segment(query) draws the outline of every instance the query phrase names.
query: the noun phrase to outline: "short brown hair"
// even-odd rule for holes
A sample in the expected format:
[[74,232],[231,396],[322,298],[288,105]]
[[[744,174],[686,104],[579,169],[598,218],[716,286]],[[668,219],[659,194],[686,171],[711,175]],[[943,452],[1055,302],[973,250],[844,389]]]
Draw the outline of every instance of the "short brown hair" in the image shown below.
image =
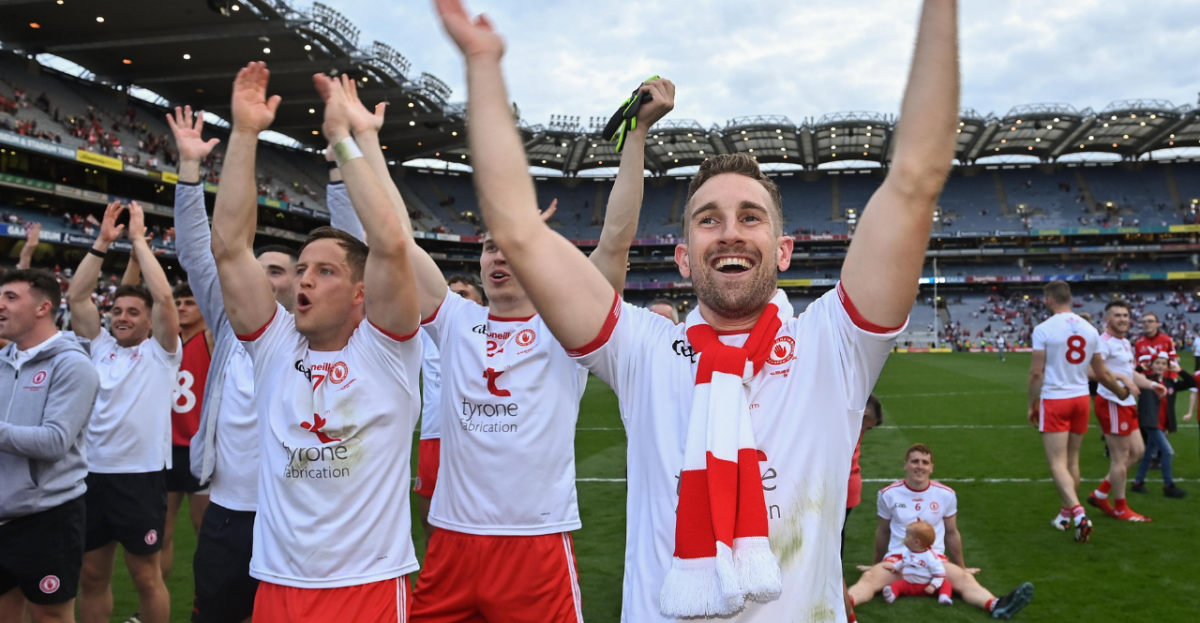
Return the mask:
[[57,314],[57,310],[62,298],[62,291],[57,279],[48,271],[40,269],[18,269],[8,271],[0,275],[0,286],[16,282],[28,283],[31,293],[35,293],[49,300],[53,305],[53,313]]
[[1052,301],[1059,305],[1065,305],[1070,303],[1072,295],[1069,284],[1064,281],[1056,280],[1047,284],[1044,288],[1044,295],[1048,301]]
[[882,425],[884,417],[881,403],[877,396],[873,393],[868,396],[865,413],[869,412],[873,415],[877,425]]
[[194,298],[193,292],[188,282],[184,282],[175,286],[172,291],[172,295],[174,299],[185,298]]
[[358,282],[363,280],[366,260],[369,250],[366,244],[348,232],[329,226],[322,226],[311,231],[300,249],[300,254],[309,245],[318,240],[327,239],[333,239],[345,251],[347,263],[350,265],[352,281]]
[[737,153],[716,155],[707,159],[701,164],[697,173],[689,185],[682,225],[682,232],[685,240],[689,239],[691,204],[694,196],[701,186],[715,176],[728,173],[742,175],[759,182],[769,194],[772,205],[767,207],[772,210],[775,221],[774,226],[777,235],[782,235],[783,223],[782,200],[778,186],[769,177],[762,173],[757,161],[748,155]]
[[1112,300],[1107,303],[1104,309],[1106,314],[1111,308],[1117,307],[1121,307],[1129,311],[1132,309],[1128,302],[1123,299],[1118,298]]
[[1145,319],[1147,317],[1154,317],[1155,321],[1161,323],[1161,321],[1155,312],[1147,312],[1142,315],[1142,319]]
[[933,462],[933,454],[929,447],[921,443],[916,443],[909,447],[905,455],[905,461],[907,461],[910,455],[915,452],[926,454],[930,457],[930,461]]
[[133,297],[141,299],[146,305],[147,309],[152,309],[153,305],[153,299],[149,291],[144,285],[138,284],[125,284],[119,286],[115,291],[113,297],[113,302],[122,297]]

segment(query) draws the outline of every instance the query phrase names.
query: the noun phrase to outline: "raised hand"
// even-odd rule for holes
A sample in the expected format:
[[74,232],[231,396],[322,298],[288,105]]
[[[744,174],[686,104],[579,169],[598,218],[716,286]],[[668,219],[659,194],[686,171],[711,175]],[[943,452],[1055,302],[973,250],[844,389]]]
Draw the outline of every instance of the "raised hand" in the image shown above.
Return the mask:
[[356,135],[366,132],[377,132],[382,128],[384,121],[384,114],[388,103],[382,102],[376,105],[373,113],[368,111],[357,95],[357,83],[343,74],[342,84],[347,94],[348,100],[348,106],[347,110],[351,131]]
[[465,9],[461,0],[435,0],[436,7],[445,29],[465,57],[469,60],[474,58],[498,60],[504,55],[504,41],[495,31],[489,19],[481,14],[472,20]]
[[637,127],[648,129],[653,124],[662,118],[674,108],[675,86],[672,81],[662,78],[658,78],[642,84],[639,92],[652,94],[652,100],[642,104],[637,116]]
[[138,240],[146,241],[149,245],[149,241],[146,237],[146,228],[144,222],[144,212],[140,205],[135,201],[131,201],[128,208],[130,215],[127,236],[132,243]]
[[548,208],[540,212],[541,217],[544,222],[548,221],[555,213],[557,209],[557,200],[555,197],[552,201]]
[[119,238],[126,226],[116,224],[116,220],[125,209],[125,206],[118,201],[114,201],[107,206],[105,212],[98,235],[98,239],[106,244],[110,244]]
[[266,94],[269,80],[269,72],[264,62],[259,61],[250,63],[239,71],[233,85],[233,93],[231,103],[233,130],[245,130],[257,133],[264,131],[270,127],[281,100],[280,96],[276,95],[267,98]]
[[324,120],[322,127],[323,135],[330,144],[334,145],[350,135],[350,98],[342,80],[328,77],[323,74],[315,74],[313,78],[314,86],[325,102]]
[[40,241],[39,235],[43,225],[39,222],[34,222],[26,225],[26,241],[28,245],[37,245]]
[[214,138],[204,141],[201,136],[204,123],[202,111],[194,115],[191,106],[175,107],[173,114],[168,114],[166,118],[174,136],[181,161],[193,161],[198,162],[204,159],[219,142],[219,138]]

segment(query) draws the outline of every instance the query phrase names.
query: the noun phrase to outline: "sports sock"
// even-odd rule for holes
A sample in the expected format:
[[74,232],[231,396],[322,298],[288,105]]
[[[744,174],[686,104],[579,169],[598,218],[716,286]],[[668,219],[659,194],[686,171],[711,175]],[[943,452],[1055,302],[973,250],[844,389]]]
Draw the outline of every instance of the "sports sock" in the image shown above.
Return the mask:
[[1111,484],[1107,478],[1105,478],[1097,489],[1093,493],[1094,496],[1099,499],[1104,500],[1108,498],[1108,494],[1111,490]]
[[997,597],[992,599],[988,600],[985,605],[985,609],[989,612],[993,611],[998,601]]
[[1057,519],[1064,520],[1069,522],[1072,516],[1072,510],[1067,508],[1061,508]]
[[847,622],[850,623],[857,623],[856,615],[852,610],[848,615]]
[[1123,513],[1129,511],[1130,509],[1127,504],[1127,499],[1120,499],[1115,501],[1115,510],[1119,513]]
[[1086,517],[1086,513],[1084,509],[1081,505],[1076,505],[1070,512],[1074,519],[1074,523],[1076,526],[1080,524],[1081,519]]

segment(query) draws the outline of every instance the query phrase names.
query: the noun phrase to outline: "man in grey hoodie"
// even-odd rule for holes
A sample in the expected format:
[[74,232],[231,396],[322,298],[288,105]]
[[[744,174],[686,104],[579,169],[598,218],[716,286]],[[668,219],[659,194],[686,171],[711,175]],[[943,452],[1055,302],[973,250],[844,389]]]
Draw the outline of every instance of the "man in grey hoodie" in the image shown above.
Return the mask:
[[73,604],[79,582],[84,548],[85,522],[84,494],[87,465],[83,450],[87,425],[97,394],[100,380],[89,356],[90,342],[69,332],[60,332],[55,324],[62,294],[56,278],[44,270],[14,270],[0,277],[0,337],[12,341],[0,351],[0,485],[0,620],[20,620],[27,599],[35,621],[74,621]]

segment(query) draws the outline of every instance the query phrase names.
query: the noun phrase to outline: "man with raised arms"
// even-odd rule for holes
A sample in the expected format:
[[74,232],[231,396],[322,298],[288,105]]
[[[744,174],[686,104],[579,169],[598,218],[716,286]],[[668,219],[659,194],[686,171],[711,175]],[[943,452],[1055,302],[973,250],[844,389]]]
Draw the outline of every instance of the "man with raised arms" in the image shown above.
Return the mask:
[[[211,329],[214,342],[209,382],[204,384],[199,426],[190,446],[192,475],[210,490],[210,502],[203,515],[193,565],[195,587],[192,619],[194,623],[231,623],[251,619],[258,580],[249,575],[258,489],[259,444],[254,403],[254,369],[249,355],[238,340],[225,314],[224,302],[211,249],[211,238],[200,174],[200,163],[217,144],[218,139],[202,140],[203,112],[194,115],[190,107],[178,108],[168,116],[180,158],[174,209],[177,254],[191,286],[198,308]],[[296,252],[289,247],[269,246],[257,250],[258,262],[267,273],[275,299],[290,312],[294,303],[292,281],[295,274]]]
[[107,207],[97,239],[78,267],[67,294],[72,315],[71,324],[77,334],[92,341],[90,354],[99,374],[100,388],[88,428],[86,454],[88,465],[86,504],[87,530],[80,591],[80,618],[85,623],[109,621],[113,607],[111,584],[117,544],[124,548],[124,558],[138,595],[140,619],[146,623],[166,623],[171,605],[160,565],[167,506],[166,470],[171,467],[171,405],[182,353],[178,315],[166,275],[147,242],[143,211],[137,203],[129,203],[128,236],[147,285],[122,284],[114,293],[111,333],[102,328],[100,313],[91,299],[106,252],[125,227],[115,222],[126,207],[116,202]]
[[[581,528],[574,478],[574,432],[587,374],[551,335],[492,238],[485,233],[480,261],[484,292],[491,306],[485,308],[453,293],[431,258],[413,242],[409,243],[419,289],[424,329],[442,354],[440,467],[428,520],[435,529],[414,595],[413,620],[434,622],[471,620],[576,622],[582,616],[576,566],[569,532]],[[636,131],[631,132],[609,202],[604,228],[591,261],[612,288],[623,289],[629,249],[635,234],[643,187],[644,149],[647,129],[673,108],[674,85],[658,78],[640,87],[653,98],[641,107]],[[359,105],[351,123],[367,160],[387,187],[397,214],[406,219],[407,212],[389,173],[375,133],[382,122],[382,107],[372,114]],[[332,219],[360,231],[337,200],[330,203]],[[553,212],[553,205],[537,218],[540,223]],[[366,240],[373,245],[377,237],[369,232]]]
[[1093,326],[1072,312],[1070,286],[1065,282],[1056,280],[1044,287],[1045,303],[1053,315],[1034,329],[1032,336],[1033,347],[1029,381],[1029,420],[1041,432],[1044,447],[1053,480],[1062,500],[1061,512],[1051,522],[1057,530],[1069,530],[1074,522],[1074,534],[1076,542],[1088,542],[1093,526],[1079,502],[1077,489],[1080,482],[1079,456],[1083,438],[1087,431],[1090,409],[1088,381],[1089,371],[1102,385],[1122,399],[1128,396],[1134,381],[1125,377],[1123,386],[1104,363],[1104,356],[1098,352],[1101,337]]
[[214,213],[212,244],[227,318],[253,360],[260,450],[258,502],[250,574],[260,580],[254,608],[254,621],[408,621],[408,574],[418,569],[411,538],[408,496],[410,441],[419,412],[420,341],[414,339],[420,315],[406,246],[411,237],[392,208],[387,195],[351,137],[345,76],[340,82],[317,74],[312,80],[326,103],[323,133],[335,149],[348,192],[361,221],[375,236],[370,251],[354,236],[327,226],[309,233],[296,267],[294,315],[273,298],[268,276],[250,249],[256,226],[254,159],[258,133],[270,127],[280,97],[267,98],[268,71],[261,61],[241,69],[232,89],[232,128]]
[[[782,233],[782,205],[777,188],[749,156],[727,155],[706,160],[690,187],[683,220],[684,240],[675,253],[683,277],[691,278],[700,304],[682,325],[622,301],[609,282],[574,246],[541,222],[520,139],[513,126],[500,64],[505,45],[486,17],[470,18],[459,0],[437,1],[443,24],[466,58],[470,147],[482,212],[493,239],[549,329],[570,354],[616,389],[627,434],[629,487],[623,620],[640,622],[722,616],[738,621],[773,622],[801,618],[846,621],[839,547],[851,460],[867,398],[914,301],[937,197],[952,164],[958,118],[957,10],[953,0],[925,1],[909,84],[905,93],[889,176],[868,204],[845,261],[841,283],[797,317],[777,284],[778,272],[789,267],[794,241]],[[671,347],[682,339],[691,344],[686,356]]]

